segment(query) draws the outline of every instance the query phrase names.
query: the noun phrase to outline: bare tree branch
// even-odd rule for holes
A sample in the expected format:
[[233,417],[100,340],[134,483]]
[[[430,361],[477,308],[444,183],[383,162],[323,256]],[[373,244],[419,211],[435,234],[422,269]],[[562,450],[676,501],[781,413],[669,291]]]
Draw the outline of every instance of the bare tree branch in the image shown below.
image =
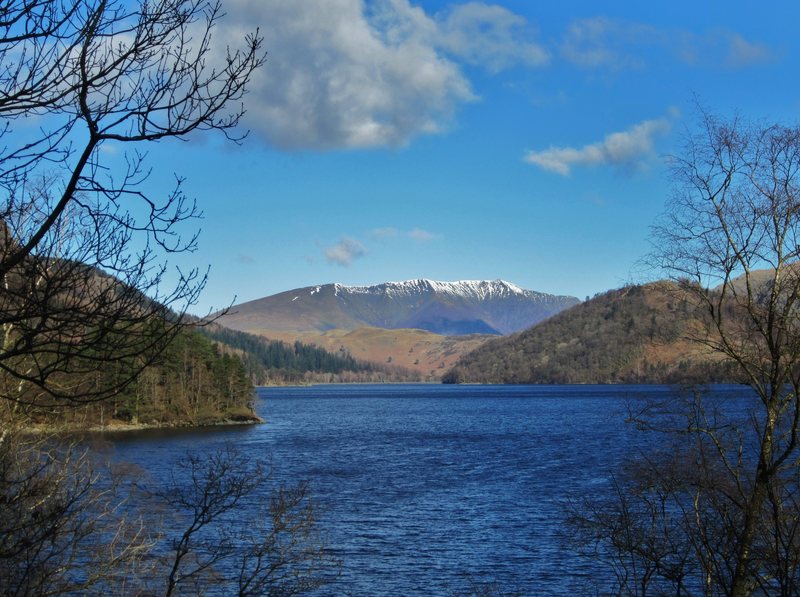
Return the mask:
[[[235,132],[243,112],[242,100],[251,74],[265,61],[258,32],[243,37],[241,49],[220,49],[212,44],[215,26],[222,15],[218,0],[162,0],[132,4],[118,0],[13,0],[0,6],[0,187],[5,195],[0,202],[0,396],[25,406],[94,402],[114,395],[130,384],[140,370],[149,365],[185,324],[182,314],[195,302],[206,280],[203,270],[179,271],[174,289],[165,289],[168,255],[195,250],[197,231],[181,232],[201,215],[194,201],[183,195],[183,178],[177,177],[174,189],[159,199],[143,190],[150,171],[137,144],[168,139],[183,140],[196,131],[218,131],[237,142],[244,134]],[[123,169],[111,168],[102,149],[108,142],[127,148]],[[106,363],[120,363],[121,376],[93,375]],[[22,119],[38,119],[39,129],[15,128]]]

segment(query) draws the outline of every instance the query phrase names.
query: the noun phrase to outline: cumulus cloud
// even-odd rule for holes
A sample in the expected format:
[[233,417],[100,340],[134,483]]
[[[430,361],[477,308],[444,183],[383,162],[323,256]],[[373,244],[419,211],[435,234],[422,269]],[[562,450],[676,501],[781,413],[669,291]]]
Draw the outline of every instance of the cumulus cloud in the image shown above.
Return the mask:
[[609,165],[622,168],[632,168],[638,165],[653,152],[655,137],[669,132],[671,125],[670,117],[653,120],[646,120],[624,131],[609,134],[601,141],[578,148],[554,146],[542,151],[530,151],[522,158],[527,162],[552,172],[565,176],[569,175],[573,166],[594,166]]
[[337,244],[326,249],[324,253],[327,262],[345,267],[350,266],[354,260],[360,258],[365,254],[365,248],[359,241],[351,237],[343,236]]
[[419,134],[440,132],[447,125],[459,104],[476,98],[462,67],[464,63],[480,65],[494,71],[516,64],[542,64],[546,53],[524,37],[530,34],[523,20],[505,9],[475,2],[457,7],[441,15],[431,15],[408,0],[308,0],[289,2],[282,0],[226,0],[226,18],[220,26],[220,43],[235,45],[245,32],[258,26],[269,54],[265,66],[256,73],[247,100],[246,126],[273,145],[290,149],[362,148],[403,145]]

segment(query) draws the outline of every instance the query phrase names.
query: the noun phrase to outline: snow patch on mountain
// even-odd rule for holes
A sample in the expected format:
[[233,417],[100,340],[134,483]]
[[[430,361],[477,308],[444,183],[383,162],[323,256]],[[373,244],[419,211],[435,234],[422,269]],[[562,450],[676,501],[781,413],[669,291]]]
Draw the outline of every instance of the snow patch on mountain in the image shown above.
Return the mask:
[[484,300],[517,296],[533,299],[544,299],[553,295],[523,289],[512,283],[500,279],[491,281],[483,280],[464,280],[452,282],[444,282],[426,279],[416,279],[398,282],[391,282],[370,286],[346,286],[339,284],[334,285],[336,295],[343,293],[404,298],[415,295],[431,294],[431,293],[471,299]]
[[236,306],[235,313],[226,314],[224,324],[245,329],[304,331],[352,330],[364,327],[388,329],[419,329],[446,335],[491,334],[507,334],[522,330],[579,302],[575,297],[559,296],[524,289],[505,280],[466,280],[444,282],[427,279],[416,279],[397,282],[390,282],[369,286],[346,286],[339,283],[305,287]]

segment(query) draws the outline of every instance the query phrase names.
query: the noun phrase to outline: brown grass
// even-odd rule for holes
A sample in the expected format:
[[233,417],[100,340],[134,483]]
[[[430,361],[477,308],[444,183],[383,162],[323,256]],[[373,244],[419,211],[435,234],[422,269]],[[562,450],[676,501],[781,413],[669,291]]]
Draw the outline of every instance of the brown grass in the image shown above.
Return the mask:
[[250,332],[272,339],[288,342],[300,341],[304,343],[313,344],[333,352],[343,347],[357,359],[385,364],[389,363],[438,378],[462,356],[486,342],[491,336],[444,336],[418,329],[398,329],[392,330],[365,327],[352,330],[335,329],[324,332],[290,332],[282,330],[257,329]]

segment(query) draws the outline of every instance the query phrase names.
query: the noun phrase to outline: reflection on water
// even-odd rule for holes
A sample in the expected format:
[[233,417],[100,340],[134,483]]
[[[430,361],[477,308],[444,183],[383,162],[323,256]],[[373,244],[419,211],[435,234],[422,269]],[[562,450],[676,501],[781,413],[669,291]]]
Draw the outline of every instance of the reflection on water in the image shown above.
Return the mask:
[[162,442],[173,446],[184,442],[192,445],[203,440],[208,437],[215,437],[225,433],[230,434],[229,441],[236,441],[237,434],[253,433],[254,425],[233,425],[211,426],[192,428],[168,428],[116,431],[108,431],[93,433],[87,437],[108,441],[117,445],[128,443],[138,444],[144,441],[154,443]]

